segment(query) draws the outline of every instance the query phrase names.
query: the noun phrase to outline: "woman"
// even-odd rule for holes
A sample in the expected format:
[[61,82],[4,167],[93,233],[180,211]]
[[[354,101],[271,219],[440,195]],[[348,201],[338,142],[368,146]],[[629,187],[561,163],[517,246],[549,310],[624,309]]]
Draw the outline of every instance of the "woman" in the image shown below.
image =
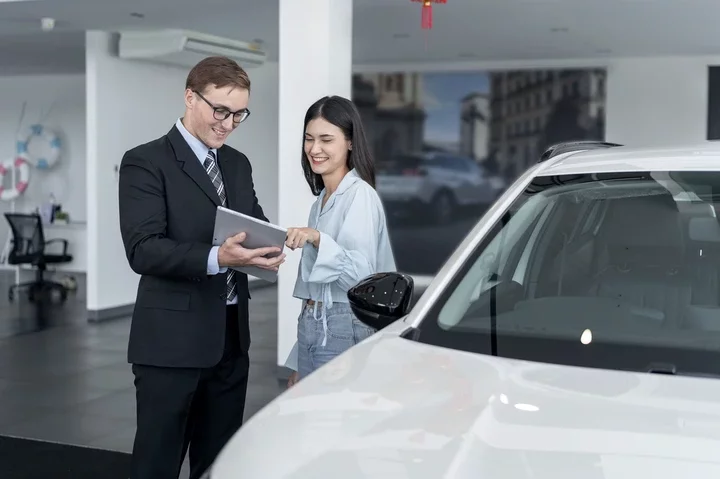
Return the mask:
[[295,371],[288,382],[290,386],[375,332],[355,318],[348,304],[347,291],[364,278],[379,271],[395,271],[395,263],[388,235],[384,211],[380,199],[375,190],[375,169],[359,114],[352,102],[342,97],[323,97],[308,109],[304,122],[304,144],[302,152],[302,167],[311,191],[317,198],[310,211],[308,227],[288,228],[286,246],[291,249],[303,249],[293,296],[303,300],[303,307],[299,318],[297,342],[286,365]]

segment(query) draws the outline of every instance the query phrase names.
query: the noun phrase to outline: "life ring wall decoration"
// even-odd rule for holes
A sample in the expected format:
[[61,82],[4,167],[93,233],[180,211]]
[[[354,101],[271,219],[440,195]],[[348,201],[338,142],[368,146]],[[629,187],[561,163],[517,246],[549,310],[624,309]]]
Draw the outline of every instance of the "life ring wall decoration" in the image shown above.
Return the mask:
[[[29,184],[31,167],[27,160],[27,156],[20,155],[15,158],[7,160],[0,164],[0,201],[12,201],[16,199],[26,191]],[[8,188],[4,186],[4,180],[6,176],[13,174],[15,170],[15,184]]]
[[[53,167],[60,160],[62,142],[55,132],[39,124],[35,124],[30,126],[23,136],[18,139],[16,146],[17,153],[27,158],[30,163],[36,168],[45,170]],[[42,138],[49,147],[51,152],[46,156],[42,156],[37,158],[30,158],[29,153],[29,148],[30,142],[35,138]]]

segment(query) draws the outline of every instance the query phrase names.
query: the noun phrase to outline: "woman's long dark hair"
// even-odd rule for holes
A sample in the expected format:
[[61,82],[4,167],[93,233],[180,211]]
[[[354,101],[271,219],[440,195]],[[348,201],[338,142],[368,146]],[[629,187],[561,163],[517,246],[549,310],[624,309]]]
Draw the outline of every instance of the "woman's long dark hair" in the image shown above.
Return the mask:
[[[348,153],[348,169],[354,169],[362,179],[375,188],[375,167],[358,110],[350,100],[339,96],[326,96],[317,101],[307,110],[304,121],[303,132],[304,137],[308,123],[314,119],[321,118],[336,126],[342,130],[346,139],[351,142],[352,148]],[[324,187],[322,176],[313,172],[305,152],[303,139],[302,160],[302,166],[305,177],[314,195],[318,196]]]

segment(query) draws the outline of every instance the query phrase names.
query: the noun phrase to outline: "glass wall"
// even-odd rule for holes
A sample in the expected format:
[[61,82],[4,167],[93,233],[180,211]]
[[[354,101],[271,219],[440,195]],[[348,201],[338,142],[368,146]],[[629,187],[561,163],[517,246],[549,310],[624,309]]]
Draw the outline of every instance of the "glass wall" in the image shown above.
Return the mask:
[[569,70],[533,70],[478,72],[392,72],[354,75],[353,80],[353,99],[361,113],[378,166],[377,187],[390,221],[390,233],[399,270],[416,275],[434,275],[477,220],[513,180],[536,161],[547,147],[557,142],[585,139],[604,140],[605,92],[606,71],[602,69],[573,69]]

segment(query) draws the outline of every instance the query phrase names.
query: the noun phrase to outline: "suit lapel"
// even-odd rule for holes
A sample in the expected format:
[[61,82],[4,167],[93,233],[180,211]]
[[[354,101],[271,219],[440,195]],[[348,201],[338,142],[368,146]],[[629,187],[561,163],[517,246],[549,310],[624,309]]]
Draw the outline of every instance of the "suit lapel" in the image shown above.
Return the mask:
[[238,161],[233,161],[228,148],[224,145],[218,149],[218,163],[223,179],[228,207],[237,211],[241,211],[238,196],[239,198],[240,186],[236,180],[241,177],[237,173]]
[[[214,203],[216,206],[220,206],[221,202],[216,190],[209,176],[204,169],[195,154],[175,126],[174,126],[167,135],[175,152],[176,159],[180,163],[183,170],[197,185]],[[226,183],[225,188],[228,190]]]

